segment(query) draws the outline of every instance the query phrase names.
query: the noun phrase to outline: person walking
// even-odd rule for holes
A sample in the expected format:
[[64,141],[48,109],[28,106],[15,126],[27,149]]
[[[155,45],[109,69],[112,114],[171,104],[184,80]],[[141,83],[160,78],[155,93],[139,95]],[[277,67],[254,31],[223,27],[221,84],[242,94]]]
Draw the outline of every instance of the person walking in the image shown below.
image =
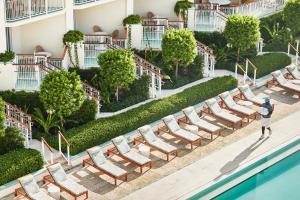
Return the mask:
[[269,137],[272,133],[272,130],[270,126],[271,122],[271,118],[273,111],[273,107],[270,102],[270,98],[268,97],[264,98],[265,102],[262,106],[261,108],[262,122],[262,134],[260,138],[261,139],[263,139],[265,134],[265,129],[268,129],[269,133]]

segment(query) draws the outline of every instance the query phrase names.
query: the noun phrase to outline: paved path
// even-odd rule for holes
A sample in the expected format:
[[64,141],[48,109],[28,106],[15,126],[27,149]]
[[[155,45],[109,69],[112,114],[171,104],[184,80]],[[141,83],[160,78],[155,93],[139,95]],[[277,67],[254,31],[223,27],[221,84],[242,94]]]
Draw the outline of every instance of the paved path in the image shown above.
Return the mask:
[[186,199],[188,193],[198,191],[203,187],[212,182],[226,176],[229,172],[246,163],[258,156],[269,151],[282,143],[300,135],[300,126],[298,125],[300,117],[300,111],[295,113],[273,124],[273,133],[270,138],[266,138],[260,141],[257,139],[261,136],[259,131],[255,132],[244,138],[232,144],[227,146],[220,150],[170,175],[147,186],[123,198],[123,200],[131,200],[136,199],[151,200],[157,197],[161,200]]

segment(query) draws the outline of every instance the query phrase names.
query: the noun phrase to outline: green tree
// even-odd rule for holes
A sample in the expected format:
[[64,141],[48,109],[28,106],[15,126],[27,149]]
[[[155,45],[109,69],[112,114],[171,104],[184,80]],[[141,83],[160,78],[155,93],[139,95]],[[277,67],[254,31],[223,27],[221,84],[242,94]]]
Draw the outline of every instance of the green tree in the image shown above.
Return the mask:
[[46,75],[40,87],[40,94],[39,96],[47,112],[51,112],[56,114],[59,118],[61,122],[61,126],[63,127],[63,118],[70,116],[74,112],[78,110],[82,104],[85,98],[83,87],[81,83],[80,78],[74,71],[72,73],[61,70],[62,71],[53,71]]
[[119,49],[115,50],[110,50],[106,52],[99,55],[98,59],[98,63],[101,67],[101,76],[103,79],[104,84],[113,89],[116,91],[116,96],[118,102],[119,90],[119,89],[124,88],[128,88],[129,85],[135,80],[136,74],[136,67],[135,62],[133,58],[133,53],[131,50],[123,49]]
[[5,106],[4,102],[0,96],[0,137],[3,136],[4,136],[5,124],[6,119],[5,114]]
[[[63,37],[63,41],[64,45],[66,45],[68,49],[68,53],[70,61],[73,66],[74,67],[79,68],[79,64],[78,49],[78,43],[83,40],[83,33],[77,30],[71,30],[66,33],[65,33]],[[75,63],[73,62],[72,55],[72,46],[74,46],[75,59]]]
[[186,67],[193,62],[197,54],[196,49],[196,41],[192,32],[186,29],[174,29],[166,32],[163,37],[162,42],[162,48],[163,58],[164,62],[169,63],[171,62],[175,64],[176,67],[175,72],[176,80],[178,76],[179,65]]
[[21,148],[24,148],[24,138],[21,134],[19,130],[19,129],[13,127],[9,127],[5,129],[5,134],[2,136],[0,136],[0,155],[7,153],[10,151]]
[[292,31],[294,35],[299,33],[300,31],[300,0],[288,0],[283,10],[284,18],[287,24],[287,25]]
[[49,134],[50,129],[53,128],[60,128],[59,126],[60,122],[56,115],[56,113],[48,113],[47,117],[44,117],[44,115],[41,110],[42,109],[37,108],[33,109],[35,110],[33,114],[34,119],[43,129],[46,134]]
[[181,1],[177,1],[174,8],[174,12],[175,12],[177,16],[181,15],[184,21],[184,26],[186,29],[188,22],[188,11],[193,5],[193,3],[187,0],[179,0]]
[[260,31],[259,26],[260,22],[257,18],[250,16],[246,16],[237,15],[233,16],[230,16],[227,21],[225,28],[225,36],[229,45],[232,47],[237,49],[237,61],[239,61],[240,51],[244,51],[252,47],[260,38]]

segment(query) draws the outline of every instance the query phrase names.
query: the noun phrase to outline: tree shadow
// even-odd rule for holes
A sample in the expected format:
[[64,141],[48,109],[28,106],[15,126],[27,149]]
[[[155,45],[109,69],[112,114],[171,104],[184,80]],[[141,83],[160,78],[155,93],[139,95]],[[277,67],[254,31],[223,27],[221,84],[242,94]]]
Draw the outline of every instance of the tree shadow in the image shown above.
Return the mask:
[[251,153],[265,142],[270,138],[268,137],[267,137],[262,140],[259,139],[255,141],[255,142],[245,149],[239,154],[231,161],[227,162],[220,170],[221,174],[213,180],[217,181],[218,180],[225,175],[230,173],[239,167],[241,163],[242,162],[249,157]]

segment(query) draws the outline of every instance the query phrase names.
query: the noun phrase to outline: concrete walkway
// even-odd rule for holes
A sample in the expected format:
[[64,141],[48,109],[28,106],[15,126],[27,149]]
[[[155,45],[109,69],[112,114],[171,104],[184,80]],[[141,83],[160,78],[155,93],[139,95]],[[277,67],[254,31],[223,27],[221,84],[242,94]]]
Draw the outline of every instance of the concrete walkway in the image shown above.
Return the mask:
[[151,200],[157,197],[161,200],[185,199],[189,197],[189,193],[191,194],[199,191],[208,185],[225,177],[230,173],[234,172],[236,169],[259,156],[275,148],[285,142],[300,135],[300,126],[298,125],[300,117],[300,111],[295,113],[273,124],[273,133],[270,137],[266,137],[262,140],[257,140],[260,136],[260,131],[257,131],[242,139],[232,144],[227,146],[216,152],[168,176],[145,187],[123,198],[125,200],[141,199],[146,200]]

